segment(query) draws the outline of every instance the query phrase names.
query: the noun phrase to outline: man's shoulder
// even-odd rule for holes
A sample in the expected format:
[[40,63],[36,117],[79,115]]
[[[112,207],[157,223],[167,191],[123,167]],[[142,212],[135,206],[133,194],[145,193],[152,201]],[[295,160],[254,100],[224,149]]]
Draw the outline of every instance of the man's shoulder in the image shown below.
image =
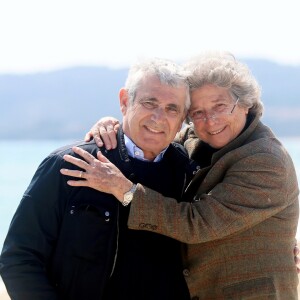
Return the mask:
[[177,169],[183,171],[187,176],[187,180],[189,181],[192,177],[195,171],[197,171],[199,167],[197,163],[189,158],[187,151],[182,145],[175,142],[172,142],[169,147],[168,150],[168,156],[169,160],[174,167],[175,165]]
[[89,142],[80,141],[74,142],[70,144],[65,145],[52,151],[49,156],[58,156],[62,157],[63,155],[68,154],[73,155],[74,153],[72,149],[74,146],[79,147],[83,149],[92,154],[98,153],[96,152],[100,150],[100,149],[96,144],[94,140],[93,140]]
[[176,142],[172,142],[170,145],[170,149],[171,147],[172,151],[176,151],[175,152],[180,154],[186,156],[188,155],[186,149],[181,144]]
[[169,157],[171,157],[176,160],[176,161],[185,163],[189,163],[189,159],[188,154],[185,148],[180,144],[176,142],[172,142],[169,147],[167,152]]

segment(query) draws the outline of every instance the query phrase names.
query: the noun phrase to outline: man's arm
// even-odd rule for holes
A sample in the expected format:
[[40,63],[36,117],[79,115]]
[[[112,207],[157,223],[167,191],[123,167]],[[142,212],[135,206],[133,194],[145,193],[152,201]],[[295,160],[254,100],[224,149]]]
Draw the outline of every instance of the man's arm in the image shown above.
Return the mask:
[[17,209],[10,226],[4,245],[0,260],[0,272],[9,294],[12,299],[21,300],[58,299],[56,292],[49,280],[47,270],[55,245],[59,229],[59,225],[63,204],[60,200],[60,187],[62,183],[59,171],[61,159],[55,156],[51,156],[44,160],[37,170]]

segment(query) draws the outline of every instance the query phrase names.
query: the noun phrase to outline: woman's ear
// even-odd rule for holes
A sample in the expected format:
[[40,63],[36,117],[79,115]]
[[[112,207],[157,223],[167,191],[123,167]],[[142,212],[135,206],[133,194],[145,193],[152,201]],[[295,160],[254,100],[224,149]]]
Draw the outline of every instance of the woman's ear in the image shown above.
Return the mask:
[[128,92],[125,88],[121,88],[123,89],[120,89],[119,93],[120,107],[122,114],[125,115],[127,111],[129,103],[129,99]]

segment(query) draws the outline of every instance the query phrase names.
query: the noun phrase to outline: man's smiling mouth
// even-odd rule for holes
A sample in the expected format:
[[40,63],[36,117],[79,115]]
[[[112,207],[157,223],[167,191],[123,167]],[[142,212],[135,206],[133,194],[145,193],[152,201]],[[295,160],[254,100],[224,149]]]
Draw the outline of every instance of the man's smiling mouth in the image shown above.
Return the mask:
[[144,126],[147,130],[153,133],[159,134],[157,133],[163,133],[163,131],[161,130],[157,130],[153,128],[146,126]]

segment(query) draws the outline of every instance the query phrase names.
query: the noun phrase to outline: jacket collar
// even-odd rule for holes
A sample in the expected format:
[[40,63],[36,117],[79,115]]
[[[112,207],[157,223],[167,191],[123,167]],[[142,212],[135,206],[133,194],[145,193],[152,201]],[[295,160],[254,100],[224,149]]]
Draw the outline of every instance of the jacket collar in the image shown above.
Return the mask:
[[121,124],[118,130],[117,135],[117,147],[121,160],[126,162],[130,162],[130,157],[129,157],[127,149],[125,144],[124,133],[122,128],[122,124]]
[[216,151],[212,157],[212,163],[213,163],[221,157],[227,153],[239,147],[244,144],[247,139],[251,136],[257,127],[257,126],[260,121],[260,115],[254,114],[249,114],[248,117],[249,118],[246,126],[247,126],[238,137],[237,137],[218,151]]

